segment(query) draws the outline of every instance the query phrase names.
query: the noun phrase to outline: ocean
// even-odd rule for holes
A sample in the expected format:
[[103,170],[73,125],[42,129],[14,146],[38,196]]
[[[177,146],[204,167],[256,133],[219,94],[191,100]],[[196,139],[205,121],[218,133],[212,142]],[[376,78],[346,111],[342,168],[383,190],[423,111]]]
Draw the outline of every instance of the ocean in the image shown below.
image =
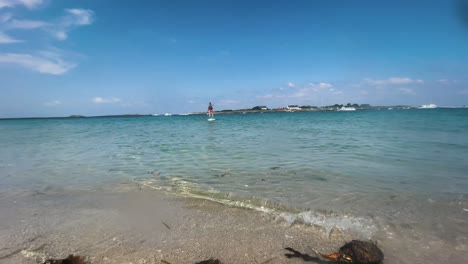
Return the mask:
[[453,255],[468,253],[468,108],[440,108],[435,109],[370,110],[343,112],[274,112],[216,115],[216,122],[207,122],[207,115],[29,119],[0,120],[0,193],[61,188],[95,188],[128,182],[160,190],[179,196],[205,199],[232,206],[247,208],[274,215],[286,222],[317,227],[327,235],[337,231],[351,233],[359,238],[394,242],[387,245],[419,245],[423,247],[439,246],[453,249]]

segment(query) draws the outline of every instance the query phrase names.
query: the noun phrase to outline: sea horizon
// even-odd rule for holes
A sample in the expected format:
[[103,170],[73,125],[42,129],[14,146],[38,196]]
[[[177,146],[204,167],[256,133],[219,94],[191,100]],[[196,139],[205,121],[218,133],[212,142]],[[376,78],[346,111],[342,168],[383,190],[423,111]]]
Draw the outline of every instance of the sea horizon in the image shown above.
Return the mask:
[[[72,114],[63,116],[36,116],[14,117],[0,117],[0,120],[19,119],[44,119],[51,118],[49,119],[72,118],[94,118],[117,117],[134,117],[157,116],[163,116],[167,113],[174,116],[181,115],[202,115],[206,114],[206,111],[192,111],[194,112],[156,113],[129,113],[115,114],[93,115]],[[239,109],[229,109],[215,110],[215,114],[223,114],[240,113],[244,112],[249,113],[278,112],[284,112],[288,110],[288,107],[267,108],[263,110],[255,109],[255,108],[260,106],[255,106],[251,108]],[[358,107],[357,110],[384,110],[390,108],[390,110],[404,109],[408,108],[417,109],[423,105],[416,105],[412,104],[408,105],[401,104],[391,105],[381,105],[359,104],[364,106]],[[300,106],[304,109],[294,110],[297,111],[335,111],[339,109],[335,105],[346,106],[346,104],[332,104],[334,105],[322,106]],[[454,106],[444,105],[441,106],[437,105],[436,108],[467,108],[467,105],[452,105]],[[354,104],[347,104],[351,106]]]

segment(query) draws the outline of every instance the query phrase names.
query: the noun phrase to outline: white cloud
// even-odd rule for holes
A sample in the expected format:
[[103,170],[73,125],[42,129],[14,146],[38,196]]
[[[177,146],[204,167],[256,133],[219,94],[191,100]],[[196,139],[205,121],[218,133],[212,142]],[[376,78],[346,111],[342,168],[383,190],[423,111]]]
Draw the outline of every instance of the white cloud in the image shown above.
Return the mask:
[[315,92],[317,92],[323,89],[325,89],[333,87],[333,85],[329,83],[323,82],[319,82],[321,83],[309,83],[308,82],[307,87],[312,89]]
[[54,35],[57,39],[62,41],[67,39],[67,37],[68,37],[66,32],[64,31],[57,31],[53,33]]
[[0,33],[0,44],[9,44],[13,43],[24,42],[21,40],[15,39],[1,32]]
[[458,82],[455,80],[444,79],[440,79],[436,81],[441,84],[454,84]]
[[262,104],[274,108],[277,106],[283,106],[292,104],[303,105],[313,105],[320,106],[338,103],[341,102],[365,102],[369,100],[369,93],[364,88],[354,89],[348,84],[338,84],[326,82],[309,82],[311,83],[300,84],[296,84],[294,89],[276,89],[272,91],[256,95],[257,104]]
[[373,86],[392,85],[414,84],[420,84],[424,82],[423,80],[419,79],[413,79],[405,77],[391,77],[391,78],[380,80],[376,80],[368,78],[364,79],[364,82],[368,84],[369,85]]
[[286,89],[279,88],[276,92],[264,95],[259,95],[255,98],[262,99],[268,99],[272,100],[277,99],[292,98],[304,100],[314,100],[322,96],[327,94],[334,95],[338,95],[343,94],[343,92],[335,89],[331,83],[323,82],[312,83],[308,83],[302,86],[296,85],[289,81],[288,85],[291,89]]
[[303,98],[308,96],[308,90],[306,89],[303,89],[299,90],[294,93],[287,96],[287,97],[292,98]]
[[62,104],[62,102],[58,100],[52,100],[54,101],[46,102],[44,104],[45,106],[54,107],[52,106],[57,106]]
[[411,89],[407,88],[400,88],[399,91],[403,94],[408,94],[413,95],[417,94]]
[[59,23],[51,28],[51,31],[54,37],[62,41],[68,39],[68,32],[74,28],[80,26],[88,25],[92,24],[93,20],[94,12],[88,9],[64,9],[68,13],[62,18]]
[[[32,44],[26,46],[22,44],[21,48],[25,48],[32,47],[33,51],[27,51],[4,53],[0,53],[0,64],[6,64],[20,66],[40,73],[58,75],[63,74],[76,66],[76,64],[64,60],[64,55],[69,55],[73,53],[66,54],[57,50],[50,52],[38,51],[43,43],[50,43],[47,41],[34,41],[34,35],[25,34],[21,39],[16,39],[14,32],[20,30],[40,30],[47,34],[51,34],[55,39],[62,40],[67,39],[69,32],[78,27],[86,25],[90,25],[93,21],[94,12],[92,10],[75,8],[71,9],[65,9],[62,17],[45,21],[40,20],[20,19],[13,18],[17,9],[15,8],[8,12],[2,12],[0,15],[0,44],[13,44],[28,41]],[[0,0],[0,8],[17,7],[26,7],[31,9],[42,4],[45,0]],[[18,46],[12,45],[13,49]]]
[[223,106],[235,105],[240,103],[240,101],[236,100],[231,100],[225,99],[227,100],[222,100],[220,101],[220,105]]
[[92,102],[99,104],[104,103],[117,103],[121,101],[121,99],[113,97],[111,98],[109,98],[96,97],[92,99]]
[[321,88],[328,88],[333,87],[333,85],[329,83],[324,83],[322,82],[317,85]]
[[92,10],[84,9],[65,9],[66,14],[64,16],[53,22],[49,22],[38,20],[24,20],[12,19],[12,14],[7,14],[0,17],[0,21],[4,21],[4,30],[17,30],[21,29],[23,30],[42,29],[50,34],[57,39],[62,41],[68,38],[68,32],[77,27],[86,25],[90,25],[93,21],[93,17],[94,13]]
[[13,7],[17,5],[22,5],[30,9],[34,8],[40,5],[45,1],[42,0],[0,0],[0,8],[9,7]]
[[257,95],[256,98],[263,99],[270,99],[274,98],[274,95],[270,94],[265,94],[267,95]]
[[72,15],[68,18],[71,20],[67,21],[67,22],[74,25],[88,25],[92,23],[94,11],[87,9],[65,9],[68,14]]
[[69,70],[76,66],[75,65],[62,60],[59,54],[54,54],[49,52],[45,52],[41,55],[37,56],[29,54],[5,53],[0,53],[0,63],[15,64],[34,71],[47,74],[60,75],[65,73]]
[[37,20],[19,20],[13,19],[5,26],[10,29],[33,29],[46,27],[50,25],[49,23],[43,21]]
[[330,88],[327,90],[325,90],[329,92],[329,94],[335,95],[339,95],[343,94],[343,91],[335,89],[336,88]]

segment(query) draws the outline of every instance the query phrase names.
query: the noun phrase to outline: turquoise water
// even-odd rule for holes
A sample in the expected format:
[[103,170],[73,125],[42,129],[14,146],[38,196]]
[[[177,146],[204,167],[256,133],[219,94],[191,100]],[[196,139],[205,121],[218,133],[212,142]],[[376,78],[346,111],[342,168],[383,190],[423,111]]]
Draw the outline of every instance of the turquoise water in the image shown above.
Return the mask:
[[20,189],[40,190],[55,187],[97,187],[128,181],[132,181],[183,195],[200,197],[277,213],[290,222],[299,220],[315,225],[322,225],[328,232],[331,228],[354,229],[366,235],[373,236],[384,231],[383,238],[399,232],[403,236],[408,229],[458,245],[468,245],[468,109],[439,109],[386,110],[374,111],[272,113],[217,115],[215,122],[207,122],[205,115],[89,118],[73,119],[36,119],[0,120],[0,188],[2,192]]

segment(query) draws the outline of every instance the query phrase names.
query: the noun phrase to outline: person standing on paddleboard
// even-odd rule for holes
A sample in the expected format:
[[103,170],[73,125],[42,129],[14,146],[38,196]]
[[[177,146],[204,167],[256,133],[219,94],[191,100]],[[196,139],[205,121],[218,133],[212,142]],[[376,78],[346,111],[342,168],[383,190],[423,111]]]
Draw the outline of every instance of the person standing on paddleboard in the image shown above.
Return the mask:
[[208,114],[209,118],[213,118],[213,105],[210,101],[208,107]]

